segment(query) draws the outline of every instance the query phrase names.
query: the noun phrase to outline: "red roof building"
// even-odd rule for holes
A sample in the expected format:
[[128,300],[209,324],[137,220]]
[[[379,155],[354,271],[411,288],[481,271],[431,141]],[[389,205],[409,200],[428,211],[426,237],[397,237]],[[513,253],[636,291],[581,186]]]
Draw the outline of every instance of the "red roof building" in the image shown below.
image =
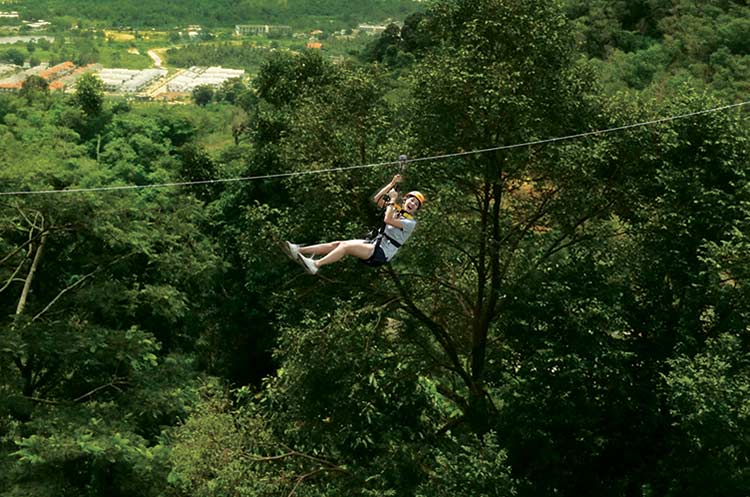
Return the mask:
[[74,63],[70,61],[68,61],[58,64],[39,73],[39,76],[49,81],[53,81],[62,77],[68,74],[73,71],[76,67]]
[[0,91],[17,91],[21,89],[22,87],[22,82],[18,81],[19,82],[6,82],[0,83]]

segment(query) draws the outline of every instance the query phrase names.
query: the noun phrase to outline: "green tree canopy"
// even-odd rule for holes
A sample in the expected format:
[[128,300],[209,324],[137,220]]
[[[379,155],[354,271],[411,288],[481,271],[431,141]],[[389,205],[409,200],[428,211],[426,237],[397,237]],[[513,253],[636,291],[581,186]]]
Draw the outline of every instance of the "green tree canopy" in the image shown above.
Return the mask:
[[81,108],[86,116],[91,119],[99,116],[103,110],[104,98],[104,87],[101,79],[90,73],[81,76],[76,83],[76,89],[74,99],[75,103]]

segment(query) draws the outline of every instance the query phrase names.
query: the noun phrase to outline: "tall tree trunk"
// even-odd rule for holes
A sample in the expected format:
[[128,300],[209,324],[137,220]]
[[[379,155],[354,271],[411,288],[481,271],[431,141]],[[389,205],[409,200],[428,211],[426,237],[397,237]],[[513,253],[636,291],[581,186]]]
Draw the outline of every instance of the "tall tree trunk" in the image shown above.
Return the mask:
[[[44,231],[37,246],[31,266],[24,282],[24,285],[18,303],[15,315],[16,322],[23,315],[32,283],[37,269],[39,265],[47,239],[48,232]],[[32,356],[28,356],[25,365],[21,357],[16,357],[16,363],[19,368],[24,383],[23,390],[23,395],[29,397],[33,396],[34,391],[33,380],[33,361]]]
[[494,319],[497,305],[500,280],[499,242],[500,236],[499,218],[501,213],[502,192],[503,188],[497,163],[491,162],[487,164],[481,212],[481,221],[482,239],[480,243],[477,297],[473,323],[470,364],[471,383],[469,393],[467,420],[474,431],[479,434],[485,433],[489,428],[489,419],[493,409],[483,381],[486,358],[489,329]]

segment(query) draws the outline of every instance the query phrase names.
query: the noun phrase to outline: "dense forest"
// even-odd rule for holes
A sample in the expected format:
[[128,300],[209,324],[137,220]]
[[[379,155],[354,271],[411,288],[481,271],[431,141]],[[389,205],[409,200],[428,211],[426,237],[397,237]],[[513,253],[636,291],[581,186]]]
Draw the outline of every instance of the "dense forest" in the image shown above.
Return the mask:
[[48,19],[61,18],[85,19],[87,23],[139,28],[172,28],[198,23],[209,27],[253,23],[279,23],[297,26],[315,18],[323,18],[353,26],[363,22],[375,22],[390,18],[400,19],[420,8],[416,0],[361,0],[354,2],[343,0],[184,0],[177,2],[166,0],[151,0],[146,2],[111,0],[20,0],[12,6],[27,17]]
[[[614,496],[746,497],[750,483],[750,108],[750,10],[744,1],[640,0],[437,0],[403,16],[351,61],[336,64],[317,51],[270,52],[249,86],[235,80],[195,106],[106,99],[100,79],[85,74],[72,94],[50,92],[43,78],[29,77],[19,93],[0,93],[0,492],[1,497],[131,496],[468,497]],[[310,276],[284,256],[280,240],[304,243],[361,237],[384,216],[370,197],[397,172],[400,153],[417,160],[404,164],[404,187],[427,195],[414,235],[390,264],[373,270],[349,258]],[[192,22],[227,22],[261,2],[195,2]],[[159,188],[115,189],[131,186],[259,176],[263,179]],[[69,14],[83,4],[116,23],[136,24],[93,2],[67,2]],[[161,17],[169,23],[188,2],[173,2]],[[63,3],[50,0],[34,4],[52,9]],[[153,7],[139,6],[144,24]],[[514,146],[573,135],[577,138]]]

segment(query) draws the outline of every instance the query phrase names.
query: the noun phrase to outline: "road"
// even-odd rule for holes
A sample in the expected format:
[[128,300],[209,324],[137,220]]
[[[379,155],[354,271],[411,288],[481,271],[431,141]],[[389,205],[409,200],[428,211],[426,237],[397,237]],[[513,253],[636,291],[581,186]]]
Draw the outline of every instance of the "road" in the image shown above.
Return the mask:
[[154,62],[154,66],[158,68],[159,67],[161,67],[162,61],[161,59],[155,51],[149,49],[148,54]]

